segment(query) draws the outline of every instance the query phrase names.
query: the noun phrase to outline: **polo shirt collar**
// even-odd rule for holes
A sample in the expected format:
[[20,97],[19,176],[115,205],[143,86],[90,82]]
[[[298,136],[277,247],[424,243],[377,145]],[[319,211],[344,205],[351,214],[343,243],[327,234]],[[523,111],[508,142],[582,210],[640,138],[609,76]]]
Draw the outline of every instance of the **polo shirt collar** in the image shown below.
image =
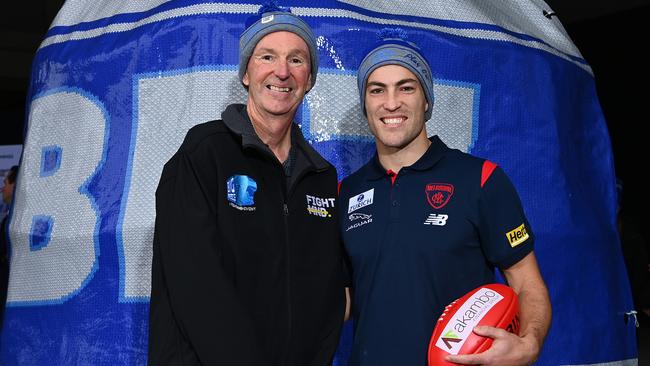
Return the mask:
[[[437,135],[430,137],[431,144],[424,154],[412,165],[404,168],[419,171],[424,171],[433,167],[444,155],[449,149]],[[369,180],[377,180],[387,176],[388,175],[386,169],[381,164],[377,152],[375,152],[372,162],[368,167],[369,169],[367,176]]]

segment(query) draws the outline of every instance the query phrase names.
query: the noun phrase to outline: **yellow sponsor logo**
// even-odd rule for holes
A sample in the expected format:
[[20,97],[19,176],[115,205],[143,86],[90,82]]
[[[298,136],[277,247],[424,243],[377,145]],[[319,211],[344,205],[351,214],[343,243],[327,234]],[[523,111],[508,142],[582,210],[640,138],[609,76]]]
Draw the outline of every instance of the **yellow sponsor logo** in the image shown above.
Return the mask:
[[522,225],[507,233],[506,234],[507,239],[511,246],[511,247],[515,247],[527,240],[529,237],[529,235],[523,223]]

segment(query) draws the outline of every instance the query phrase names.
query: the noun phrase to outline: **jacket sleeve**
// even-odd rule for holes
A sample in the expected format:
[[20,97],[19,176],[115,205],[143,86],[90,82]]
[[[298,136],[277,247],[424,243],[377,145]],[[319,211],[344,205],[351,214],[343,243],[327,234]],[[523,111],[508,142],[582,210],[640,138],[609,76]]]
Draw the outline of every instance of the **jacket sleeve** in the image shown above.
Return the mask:
[[259,350],[251,318],[239,300],[234,287],[220,264],[219,235],[216,207],[216,167],[205,161],[193,161],[184,154],[178,153],[165,167],[156,194],[156,218],[153,253],[149,340],[149,365],[261,365],[265,364]]

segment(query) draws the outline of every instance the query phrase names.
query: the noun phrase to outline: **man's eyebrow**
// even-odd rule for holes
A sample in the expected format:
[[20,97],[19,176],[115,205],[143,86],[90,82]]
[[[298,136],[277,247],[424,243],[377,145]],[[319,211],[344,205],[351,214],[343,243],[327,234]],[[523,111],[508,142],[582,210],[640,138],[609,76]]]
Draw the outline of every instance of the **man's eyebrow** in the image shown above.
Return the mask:
[[[262,53],[266,53],[277,54],[277,52],[275,49],[264,47],[258,49],[254,52],[255,54]],[[297,54],[302,56],[306,56],[310,54],[309,53],[299,48],[295,48],[297,49],[293,49],[289,52],[288,53],[289,55],[293,55]]]
[[[395,85],[397,86],[401,86],[407,83],[415,82],[419,81],[412,78],[408,78],[406,79],[402,79],[396,82]],[[377,81],[369,81],[366,86],[372,86],[387,87],[387,84]]]
[[288,57],[299,57],[309,61],[310,58],[310,54],[304,50],[302,49],[293,49],[288,53]]
[[376,81],[370,81],[367,83],[367,87],[373,86],[386,87],[386,85],[387,84]]
[[417,82],[419,81],[412,78],[406,78],[408,79],[403,79],[397,82],[396,85],[399,86],[403,85],[407,83],[413,82]]
[[276,51],[270,48],[259,48],[253,53],[276,53]]

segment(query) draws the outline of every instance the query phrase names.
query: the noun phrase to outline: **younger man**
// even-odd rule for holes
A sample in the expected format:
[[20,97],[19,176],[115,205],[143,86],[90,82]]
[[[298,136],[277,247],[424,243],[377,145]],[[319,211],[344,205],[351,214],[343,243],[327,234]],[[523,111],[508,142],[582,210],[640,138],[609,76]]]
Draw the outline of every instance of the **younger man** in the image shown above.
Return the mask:
[[528,365],[536,360],[549,326],[551,311],[547,290],[539,271],[533,250],[533,236],[516,191],[504,173],[496,164],[447,147],[437,136],[426,138],[425,122],[430,118],[434,100],[432,76],[428,63],[415,45],[404,40],[399,31],[395,30],[364,58],[358,70],[358,83],[362,108],[376,141],[377,151],[373,159],[342,182],[339,202],[340,226],[352,266],[353,280],[353,316],[355,320],[355,333],[350,365],[426,365],[428,343],[436,321],[446,305],[478,286],[495,281],[494,269],[498,267],[518,295],[521,306],[521,327],[519,336],[491,327],[476,327],[474,333],[495,339],[492,348],[478,355],[449,356],[447,360],[461,364],[502,365]]

